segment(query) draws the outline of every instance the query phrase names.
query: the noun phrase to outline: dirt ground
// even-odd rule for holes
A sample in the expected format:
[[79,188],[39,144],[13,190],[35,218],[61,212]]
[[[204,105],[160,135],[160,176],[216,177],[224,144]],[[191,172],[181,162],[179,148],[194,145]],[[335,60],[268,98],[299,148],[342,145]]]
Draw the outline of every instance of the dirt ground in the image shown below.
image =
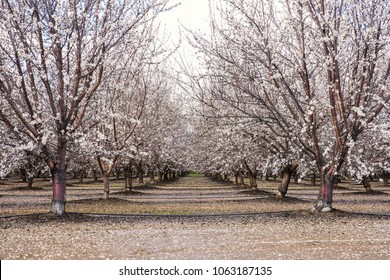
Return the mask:
[[374,194],[365,193],[362,186],[346,182],[334,191],[334,212],[314,215],[308,211],[315,201],[318,191],[318,186],[313,187],[307,182],[291,185],[287,199],[279,200],[274,197],[278,186],[278,181],[259,182],[259,192],[237,187],[233,184],[216,182],[204,177],[184,177],[170,183],[143,187],[136,185],[132,192],[124,192],[122,181],[112,181],[111,199],[102,200],[102,185],[87,180],[83,183],[70,180],[67,192],[67,215],[58,218],[48,213],[50,205],[51,191],[49,182],[36,182],[37,190],[25,190],[19,181],[0,182],[0,259],[7,259],[222,259],[390,259],[390,188],[377,183],[373,184]]

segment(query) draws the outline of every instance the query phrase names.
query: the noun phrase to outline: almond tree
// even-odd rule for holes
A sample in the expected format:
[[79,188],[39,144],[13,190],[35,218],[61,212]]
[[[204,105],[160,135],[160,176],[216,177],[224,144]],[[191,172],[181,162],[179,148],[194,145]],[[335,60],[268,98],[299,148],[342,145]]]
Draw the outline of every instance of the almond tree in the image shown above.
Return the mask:
[[361,137],[351,145],[349,154],[346,160],[346,172],[356,180],[362,184],[367,192],[372,192],[373,190],[370,184],[370,177],[375,176],[381,178],[385,181],[386,172],[390,172],[390,142],[388,141],[390,138],[390,114],[386,114],[383,110],[378,117],[378,121],[373,125],[372,125],[362,132]]
[[[389,6],[382,1],[290,1],[274,3],[274,1],[228,1],[218,2],[212,24],[215,31],[210,40],[197,36],[195,38],[197,47],[201,50],[213,81],[223,86],[218,96],[230,107],[258,119],[259,123],[267,125],[275,137],[281,135],[288,143],[288,150],[296,154],[305,153],[315,164],[322,180],[318,200],[313,211],[332,211],[332,206],[334,181],[349,153],[351,145],[358,140],[361,133],[376,122],[379,114],[388,104],[390,99],[388,80],[390,72],[388,35],[389,17]],[[246,101],[256,105],[251,111],[241,105]],[[236,90],[226,90],[227,86]]]
[[20,140],[25,140],[27,145],[36,147],[31,152],[45,160],[52,174],[53,186],[52,212],[61,216],[65,212],[66,172],[66,161],[68,144],[82,125],[91,100],[96,94],[106,74],[106,65],[116,54],[116,48],[136,26],[142,24],[143,19],[164,9],[166,2],[162,0],[118,1],[98,0],[80,1],[82,0],[62,1],[49,0],[41,1],[30,0],[26,1],[5,0],[0,2],[0,88],[1,98],[0,119],[7,127],[10,133],[18,132],[14,135]]

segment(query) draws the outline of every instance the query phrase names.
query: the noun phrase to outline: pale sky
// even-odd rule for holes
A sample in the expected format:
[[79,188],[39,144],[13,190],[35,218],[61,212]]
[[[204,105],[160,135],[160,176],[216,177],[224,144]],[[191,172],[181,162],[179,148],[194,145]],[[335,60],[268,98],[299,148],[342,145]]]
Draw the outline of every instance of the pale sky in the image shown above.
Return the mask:
[[177,7],[168,12],[159,15],[162,24],[166,26],[166,32],[171,34],[171,40],[178,43],[179,37],[179,29],[184,29],[180,25],[195,31],[199,30],[206,33],[209,28],[209,0],[172,0],[168,2],[170,6],[180,3]]

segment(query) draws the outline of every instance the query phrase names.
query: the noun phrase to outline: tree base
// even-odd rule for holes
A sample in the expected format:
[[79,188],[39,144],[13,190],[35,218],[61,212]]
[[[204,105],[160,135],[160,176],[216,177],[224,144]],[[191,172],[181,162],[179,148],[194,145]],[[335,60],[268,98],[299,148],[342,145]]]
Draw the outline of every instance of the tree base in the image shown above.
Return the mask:
[[51,212],[56,215],[58,215],[60,216],[65,214],[65,201],[53,200],[52,203],[52,208]]
[[332,212],[333,210],[332,205],[321,200],[319,200],[316,205],[315,204],[311,210],[312,213],[317,213],[324,212],[322,213]]
[[279,189],[276,195],[277,198],[284,198],[286,194],[287,193],[284,193],[281,191]]

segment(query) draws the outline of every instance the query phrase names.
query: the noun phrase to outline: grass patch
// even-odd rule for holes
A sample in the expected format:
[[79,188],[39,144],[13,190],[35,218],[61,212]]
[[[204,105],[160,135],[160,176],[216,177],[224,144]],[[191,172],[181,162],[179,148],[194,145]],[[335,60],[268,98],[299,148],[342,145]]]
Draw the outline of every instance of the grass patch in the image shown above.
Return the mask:
[[190,177],[204,177],[204,174],[202,173],[195,172],[191,172],[187,175]]

